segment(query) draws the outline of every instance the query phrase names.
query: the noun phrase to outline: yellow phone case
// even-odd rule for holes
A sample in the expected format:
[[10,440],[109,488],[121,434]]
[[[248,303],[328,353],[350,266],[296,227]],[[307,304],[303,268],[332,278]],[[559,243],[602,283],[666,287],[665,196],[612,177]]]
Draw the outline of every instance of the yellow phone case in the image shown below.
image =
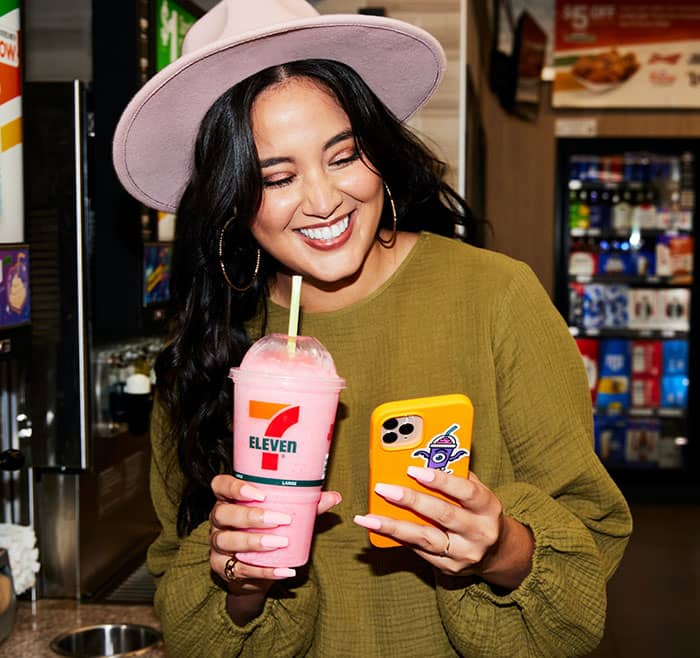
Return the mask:
[[[372,412],[370,424],[369,467],[370,482],[369,501],[369,513],[430,525],[429,521],[409,511],[390,503],[374,492],[374,487],[377,482],[394,484],[425,492],[423,487],[406,473],[408,466],[435,468],[464,477],[468,477],[473,421],[473,406],[469,398],[462,394],[443,395],[395,401],[381,404]],[[394,540],[369,531],[370,542],[377,547],[400,546]],[[445,498],[436,491],[430,495]]]

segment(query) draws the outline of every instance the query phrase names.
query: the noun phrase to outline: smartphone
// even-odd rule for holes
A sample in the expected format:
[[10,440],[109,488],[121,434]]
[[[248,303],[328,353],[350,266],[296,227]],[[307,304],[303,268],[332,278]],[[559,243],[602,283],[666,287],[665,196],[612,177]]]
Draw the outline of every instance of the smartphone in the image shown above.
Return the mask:
[[[410,465],[437,469],[464,477],[468,477],[473,421],[473,406],[469,398],[461,393],[402,400],[384,403],[375,408],[371,415],[370,426],[369,463],[370,486],[369,493],[369,513],[430,525],[430,521],[410,511],[391,504],[373,491],[377,482],[394,484],[425,492],[424,488],[405,472]],[[397,541],[369,531],[370,542],[377,547],[400,546]],[[440,493],[431,491],[431,495],[444,498]]]

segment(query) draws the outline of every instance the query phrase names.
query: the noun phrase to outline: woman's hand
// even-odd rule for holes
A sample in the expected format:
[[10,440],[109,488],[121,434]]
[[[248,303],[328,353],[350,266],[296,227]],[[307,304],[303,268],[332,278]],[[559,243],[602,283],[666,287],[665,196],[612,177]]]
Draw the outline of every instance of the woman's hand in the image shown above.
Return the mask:
[[375,491],[394,505],[409,509],[433,521],[436,526],[428,526],[376,515],[357,516],[354,521],[363,527],[390,537],[407,545],[442,572],[452,576],[477,575],[494,585],[511,589],[517,587],[530,571],[534,540],[528,528],[504,514],[500,500],[472,472],[468,479],[427,468],[409,467],[408,474],[426,487],[442,493],[455,502],[449,502],[429,494],[390,484],[377,484]]
[[[275,581],[295,576],[295,570],[281,567],[261,567],[248,564],[237,559],[237,552],[271,551],[287,545],[287,538],[261,532],[251,532],[251,529],[262,530],[289,524],[292,520],[289,515],[256,507],[253,503],[264,501],[265,496],[262,491],[229,475],[217,475],[210,484],[217,500],[210,514],[210,567],[226,583],[230,595],[227,599],[227,610],[235,623],[243,625],[260,614],[267,593]],[[336,492],[322,492],[318,507],[318,515],[341,502],[341,495]]]
[[[287,568],[254,566],[236,559],[236,553],[243,552],[271,551],[287,545],[288,538],[262,532],[251,532],[250,529],[263,530],[289,524],[292,520],[289,515],[256,507],[250,503],[263,502],[266,496],[262,491],[229,475],[217,475],[210,484],[217,500],[210,514],[210,563],[212,570],[228,583],[230,592],[247,591],[267,591],[274,581],[294,576],[296,571]],[[342,497],[336,492],[322,492],[318,507],[318,514],[323,513],[340,502]],[[233,557],[227,573],[226,564]]]

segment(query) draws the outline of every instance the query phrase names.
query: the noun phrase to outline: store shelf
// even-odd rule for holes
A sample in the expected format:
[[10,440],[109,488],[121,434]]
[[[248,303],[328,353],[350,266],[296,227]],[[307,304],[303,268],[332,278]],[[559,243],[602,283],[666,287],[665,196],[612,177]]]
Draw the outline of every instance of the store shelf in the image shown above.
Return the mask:
[[678,473],[684,470],[683,466],[667,467],[661,466],[657,463],[653,462],[631,462],[622,464],[618,463],[611,463],[601,460],[608,470],[618,472],[635,473],[641,471],[655,471],[667,473]]
[[590,180],[570,179],[567,186],[569,190],[609,190],[614,191],[622,189],[633,190],[641,190],[655,184],[650,182],[615,180],[601,181]]
[[692,230],[679,228],[632,228],[621,230],[594,228],[569,228],[569,235],[576,238],[591,237],[606,239],[607,238],[629,238],[631,235],[636,234],[643,238],[653,238],[663,236],[692,235]]
[[569,331],[572,336],[582,338],[587,337],[598,338],[663,339],[688,338],[690,334],[688,330],[654,329],[607,328],[595,329],[584,329],[579,327],[569,326]]
[[575,283],[599,283],[615,285],[622,284],[627,284],[637,286],[670,287],[678,288],[681,287],[692,287],[692,280],[687,275],[677,276],[658,276],[654,275],[642,276],[638,276],[622,274],[612,274],[597,274],[593,275],[569,274],[569,281]]
[[685,419],[687,416],[687,410],[683,408],[669,407],[636,407],[624,409],[609,408],[603,407],[595,407],[595,414],[612,417],[649,418],[668,418]]

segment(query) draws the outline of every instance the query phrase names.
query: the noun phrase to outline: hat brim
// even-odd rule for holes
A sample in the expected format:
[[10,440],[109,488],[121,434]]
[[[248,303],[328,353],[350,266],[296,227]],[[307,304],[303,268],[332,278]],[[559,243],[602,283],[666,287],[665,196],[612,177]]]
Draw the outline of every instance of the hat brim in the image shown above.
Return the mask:
[[275,30],[262,30],[238,36],[234,41],[219,41],[180,58],[155,75],[137,92],[124,111],[116,128],[113,143],[113,161],[118,177],[128,192],[147,206],[169,212],[175,211],[191,171],[194,144],[201,120],[216,99],[233,85],[268,67],[302,59],[330,59],[342,62],[354,69],[389,109],[401,120],[409,118],[429,99],[439,84],[445,69],[445,55],[438,41],[424,30],[398,20],[382,17],[359,15],[322,15],[316,18],[293,21]]

